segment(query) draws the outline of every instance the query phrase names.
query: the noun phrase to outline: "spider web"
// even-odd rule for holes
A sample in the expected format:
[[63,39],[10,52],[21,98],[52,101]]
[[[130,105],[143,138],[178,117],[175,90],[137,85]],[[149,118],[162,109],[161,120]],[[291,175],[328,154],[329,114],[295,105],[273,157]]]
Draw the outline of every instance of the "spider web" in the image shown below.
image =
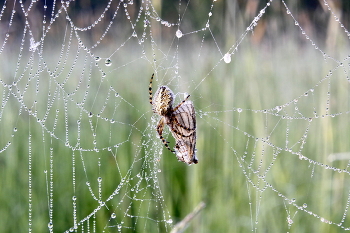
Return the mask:
[[[1,35],[0,55],[1,59],[0,162],[1,232],[168,232],[201,202],[206,203],[206,208],[190,222],[190,232],[266,232],[336,232],[349,230],[349,162],[350,157],[349,130],[349,32],[346,23],[346,10],[342,18],[342,8],[334,2],[320,1],[315,16],[326,29],[314,27],[300,5],[277,0],[264,3],[250,0],[246,3],[215,0],[211,2],[177,1],[170,7],[157,1],[106,1],[98,6],[84,5],[77,1],[19,1],[4,1],[0,7]],[[197,155],[200,163],[190,166],[177,162],[176,157],[165,149],[155,130],[159,117],[152,114],[148,98],[148,84],[152,73],[156,73],[153,86],[168,85],[176,95],[175,103],[180,103],[189,93],[197,114]],[[164,136],[174,146],[174,141],[167,129]],[[343,2],[344,9],[348,9],[350,4]]]

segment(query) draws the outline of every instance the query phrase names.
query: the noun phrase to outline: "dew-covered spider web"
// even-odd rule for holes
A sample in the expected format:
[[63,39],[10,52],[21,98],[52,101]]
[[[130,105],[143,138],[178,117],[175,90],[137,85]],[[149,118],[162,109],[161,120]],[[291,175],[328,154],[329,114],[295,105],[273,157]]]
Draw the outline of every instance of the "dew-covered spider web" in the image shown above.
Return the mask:
[[[0,6],[0,82],[1,98],[0,123],[0,232],[181,232],[180,222],[189,229],[185,232],[339,232],[350,230],[350,125],[349,121],[350,107],[349,77],[350,55],[350,3],[346,1],[285,1],[281,0],[213,1],[175,1],[143,0],[76,1],[4,0]],[[176,95],[175,104],[180,103],[189,93],[195,108],[197,119],[197,155],[199,163],[191,166],[177,161],[176,156],[165,148],[155,129],[161,116],[152,113],[148,92],[150,77],[154,73],[153,94],[159,85],[167,85]],[[172,147],[175,143],[169,130],[166,126],[163,135]]]

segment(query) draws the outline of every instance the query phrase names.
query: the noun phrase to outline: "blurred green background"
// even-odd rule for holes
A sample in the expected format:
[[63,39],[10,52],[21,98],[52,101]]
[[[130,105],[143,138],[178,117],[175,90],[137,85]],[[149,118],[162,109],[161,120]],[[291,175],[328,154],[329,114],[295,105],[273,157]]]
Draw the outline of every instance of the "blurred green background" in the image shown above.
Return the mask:
[[[62,8],[62,3],[44,2],[4,3],[1,34],[1,41],[5,41],[1,51],[1,84],[2,102],[0,127],[1,131],[0,178],[0,232],[50,231],[104,232],[168,232],[202,201],[207,205],[190,224],[186,232],[339,232],[350,226],[348,218],[349,192],[349,128],[348,34],[350,4],[346,1],[330,1],[331,12],[321,1],[284,1],[306,34],[301,31],[280,0],[272,2],[252,32],[246,33],[246,28],[266,5],[265,1],[219,1],[156,1],[148,2],[112,1],[108,9],[106,1],[73,1]],[[176,161],[176,157],[164,148],[155,131],[158,117],[153,115],[148,100],[148,86],[151,73],[155,73],[154,92],[158,85],[167,84],[176,94],[176,104],[181,101],[185,92],[190,94],[197,113],[197,144],[199,164],[190,166]],[[234,52],[231,63],[226,63],[221,59],[227,51]],[[29,50],[31,37],[40,44],[35,52]],[[178,28],[185,34],[179,39],[174,36]],[[166,137],[173,146],[174,141],[166,129]],[[209,19],[210,30],[202,30]],[[174,24],[170,27],[164,26],[164,20]],[[331,14],[337,14],[342,25]],[[78,230],[73,229],[75,223],[79,223]],[[151,12],[148,16],[140,7]],[[104,65],[108,58],[112,64]],[[135,29],[137,37],[131,36]],[[49,228],[52,219],[54,228]]]

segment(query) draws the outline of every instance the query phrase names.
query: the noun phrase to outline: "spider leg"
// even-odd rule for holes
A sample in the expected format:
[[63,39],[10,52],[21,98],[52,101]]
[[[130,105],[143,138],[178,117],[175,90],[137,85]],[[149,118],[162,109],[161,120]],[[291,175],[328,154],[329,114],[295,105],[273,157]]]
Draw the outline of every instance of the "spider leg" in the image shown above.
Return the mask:
[[184,100],[173,109],[173,112],[175,112],[180,108],[178,107],[182,107],[180,106],[185,103],[190,96],[189,94]]
[[157,126],[157,131],[159,135],[159,136],[163,143],[165,147],[173,153],[175,153],[175,151],[170,148],[168,144],[169,142],[166,141],[162,135],[163,129],[165,124],[165,120],[164,117],[162,117],[159,122]]
[[154,73],[153,73],[150,80],[149,89],[149,101],[151,105],[153,104],[152,101],[153,97],[152,94],[152,84],[154,76]]

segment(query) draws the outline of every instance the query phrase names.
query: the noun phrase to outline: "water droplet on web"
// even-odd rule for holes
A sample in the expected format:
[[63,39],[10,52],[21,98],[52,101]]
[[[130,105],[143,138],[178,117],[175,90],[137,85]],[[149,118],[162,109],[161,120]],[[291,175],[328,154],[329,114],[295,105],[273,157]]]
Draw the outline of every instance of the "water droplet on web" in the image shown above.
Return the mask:
[[230,53],[226,53],[224,56],[224,59],[225,63],[230,63],[231,61],[231,54]]
[[136,31],[133,31],[132,36],[133,37],[137,37],[137,35]]
[[237,108],[237,112],[241,113],[242,111],[242,109],[241,108]]
[[95,61],[100,61],[101,59],[101,57],[97,56],[95,57]]
[[112,213],[111,216],[112,219],[116,218],[116,213]]
[[183,36],[183,32],[182,34],[181,30],[178,29],[176,32],[176,37],[181,38]]
[[112,64],[111,60],[108,58],[105,60],[105,65],[107,66],[111,66]]
[[307,208],[307,204],[305,202],[303,205],[303,208]]
[[53,223],[49,222],[48,224],[48,228],[51,229],[53,228]]
[[73,196],[72,199],[74,201],[76,201],[77,197],[76,199],[76,196]]

